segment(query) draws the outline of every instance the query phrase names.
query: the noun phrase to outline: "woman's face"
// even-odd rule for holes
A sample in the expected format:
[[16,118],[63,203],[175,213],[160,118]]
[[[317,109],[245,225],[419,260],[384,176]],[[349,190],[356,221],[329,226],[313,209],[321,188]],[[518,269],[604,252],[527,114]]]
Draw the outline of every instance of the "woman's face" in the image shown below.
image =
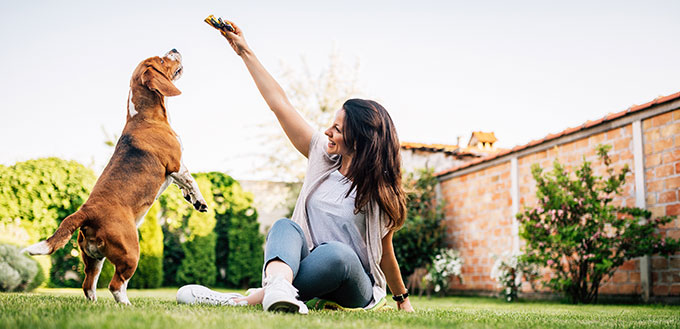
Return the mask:
[[330,128],[325,131],[325,135],[328,137],[329,141],[327,145],[327,152],[330,154],[337,154],[343,156],[352,156],[348,148],[345,143],[343,135],[345,113],[345,109],[340,109],[342,110],[337,111],[334,121]]

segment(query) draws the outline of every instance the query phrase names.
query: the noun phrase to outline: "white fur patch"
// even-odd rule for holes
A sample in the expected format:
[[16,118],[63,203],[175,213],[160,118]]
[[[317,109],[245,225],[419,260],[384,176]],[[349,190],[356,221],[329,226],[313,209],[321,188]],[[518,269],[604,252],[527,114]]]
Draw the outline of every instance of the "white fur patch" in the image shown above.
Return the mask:
[[130,89],[129,94],[128,111],[131,118],[135,116],[138,112],[136,110],[135,106],[133,102],[133,94],[132,89]]
[[86,297],[92,301],[96,301],[97,300],[96,295],[96,290],[98,281],[104,262],[105,259],[100,259],[102,260],[97,260],[97,270],[91,287],[86,292]]
[[182,58],[180,54],[181,53],[175,52],[170,51],[163,56],[172,60],[181,62]]
[[128,298],[126,293],[127,285],[128,281],[125,281],[121,287],[120,290],[115,291],[111,291],[112,294],[115,300],[119,303],[129,305],[131,304]]
[[26,248],[21,251],[23,252],[27,252],[31,255],[46,255],[50,253],[50,248],[46,241],[41,241]]

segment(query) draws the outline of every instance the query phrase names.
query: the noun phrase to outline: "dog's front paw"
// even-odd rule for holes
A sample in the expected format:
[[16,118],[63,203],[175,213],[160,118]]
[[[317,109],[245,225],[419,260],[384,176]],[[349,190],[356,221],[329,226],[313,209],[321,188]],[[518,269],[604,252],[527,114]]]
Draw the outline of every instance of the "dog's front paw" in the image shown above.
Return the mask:
[[196,210],[200,212],[207,212],[208,208],[208,207],[205,201],[201,200],[199,201],[197,200],[193,205]]

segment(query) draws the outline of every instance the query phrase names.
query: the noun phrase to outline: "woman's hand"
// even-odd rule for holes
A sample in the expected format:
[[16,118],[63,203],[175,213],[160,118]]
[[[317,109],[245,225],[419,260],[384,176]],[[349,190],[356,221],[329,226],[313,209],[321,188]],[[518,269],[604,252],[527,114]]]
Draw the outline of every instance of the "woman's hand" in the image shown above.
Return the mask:
[[219,29],[220,32],[227,40],[238,56],[242,56],[246,52],[250,51],[243,35],[243,31],[233,22],[229,22],[235,30],[232,32],[228,31],[225,29]]
[[414,310],[410,303],[410,301],[408,297],[401,302],[397,302],[397,306],[398,310],[402,310],[408,312],[414,312]]

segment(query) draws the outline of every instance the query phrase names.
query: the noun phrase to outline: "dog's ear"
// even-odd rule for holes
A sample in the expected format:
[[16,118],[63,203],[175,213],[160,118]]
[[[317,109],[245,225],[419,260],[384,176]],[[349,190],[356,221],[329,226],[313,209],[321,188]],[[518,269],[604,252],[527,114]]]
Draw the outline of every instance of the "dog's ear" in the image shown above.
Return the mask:
[[142,83],[145,86],[149,89],[157,92],[164,96],[176,96],[181,94],[181,91],[175,87],[173,83],[164,75],[152,67],[148,67],[141,77]]

